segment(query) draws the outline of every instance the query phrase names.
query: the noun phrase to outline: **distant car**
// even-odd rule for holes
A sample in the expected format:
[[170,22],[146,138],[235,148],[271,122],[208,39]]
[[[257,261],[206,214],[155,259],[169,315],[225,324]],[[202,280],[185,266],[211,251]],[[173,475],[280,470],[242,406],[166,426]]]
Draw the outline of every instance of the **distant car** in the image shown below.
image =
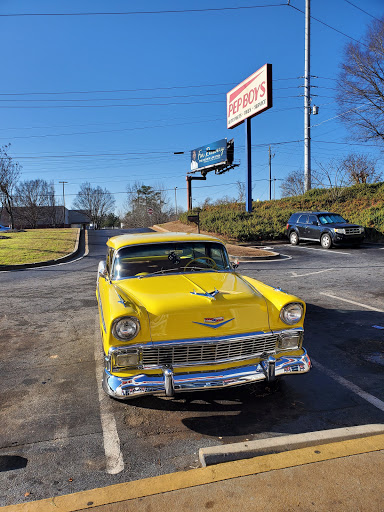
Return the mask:
[[102,385],[107,394],[120,400],[145,395],[164,395],[170,397],[179,392],[209,390],[273,380],[282,375],[305,374],[312,366],[303,345],[305,304],[301,299],[249,277],[239,274],[229,260],[225,245],[217,238],[206,235],[178,233],[144,233],[115,236],[109,239],[106,261],[99,262],[96,296],[98,300],[105,366]]
[[6,232],[10,231],[11,228],[4,226],[0,224],[0,232]]
[[340,215],[335,213],[325,212],[297,212],[289,218],[286,228],[287,235],[292,245],[298,245],[300,241],[312,241],[319,242],[324,249],[329,249],[334,245],[353,245],[358,246],[363,242],[365,234],[364,227],[355,224],[351,224]]

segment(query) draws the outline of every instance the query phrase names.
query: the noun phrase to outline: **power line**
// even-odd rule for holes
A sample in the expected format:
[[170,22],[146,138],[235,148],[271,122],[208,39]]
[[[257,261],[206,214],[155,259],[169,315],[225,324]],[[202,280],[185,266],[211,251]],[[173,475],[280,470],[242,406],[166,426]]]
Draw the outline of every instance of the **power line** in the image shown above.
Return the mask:
[[[237,84],[234,81],[229,83],[208,84],[177,86],[164,87],[146,88],[124,89],[95,90],[77,91],[59,91],[31,92],[5,93],[7,92],[0,93],[0,96],[4,96],[39,95],[84,94],[114,93],[121,92],[132,92],[166,90],[182,89],[197,88],[214,87],[225,86],[233,86]],[[285,78],[274,78],[272,82],[294,80],[299,80],[301,77],[287,77]]]
[[230,11],[256,9],[261,8],[278,7],[288,5],[281,3],[279,4],[271,4],[247,6],[213,8],[193,9],[171,10],[147,11],[133,11],[111,12],[80,12],[76,13],[72,12],[68,13],[16,13],[0,14],[0,17],[37,17],[41,16],[45,17],[80,16],[99,16],[144,15],[173,14],[207,12]]
[[[226,92],[217,92],[215,93],[193,94],[183,95],[161,96],[139,97],[113,98],[65,98],[61,99],[57,98],[53,99],[42,98],[36,99],[12,99],[4,98],[0,99],[0,102],[20,103],[31,102],[75,102],[108,101],[117,101],[144,100],[163,99],[186,98],[198,97],[215,96],[220,96],[225,97]],[[274,88],[274,90],[280,90],[297,89],[301,86],[290,86],[292,87],[280,88]],[[276,96],[281,99],[297,97],[297,95],[292,96]],[[336,88],[332,88],[322,87],[324,89],[333,90],[337,90]]]
[[[365,48],[369,48],[369,47],[360,41],[356,39],[328,24],[319,19],[312,16],[310,16],[310,18],[325,26],[338,33],[361,45],[367,47]],[[306,13],[302,10],[291,4],[288,4],[288,6],[304,14]]]
[[[107,157],[120,156],[138,156],[142,157],[142,155],[173,155],[173,152],[169,150],[170,151],[150,151],[138,152],[108,153],[85,153],[54,155],[24,155],[14,156],[13,158],[23,159],[54,158],[59,158],[98,157],[103,156]],[[301,139],[290,141],[282,141],[265,143],[253,144],[253,147],[263,147],[271,145],[282,145],[295,143],[302,142],[303,140]],[[237,146],[240,148],[245,146]],[[189,149],[185,150],[189,152]]]
[[[29,105],[1,105],[1,109],[52,109],[75,108],[94,108],[129,107],[156,106],[184,105],[207,104],[217,103],[224,104],[226,101],[226,97],[221,100],[198,101],[186,102],[177,102],[155,103],[145,103],[123,104],[119,104],[89,105],[35,105],[37,106]],[[61,100],[0,100],[1,101],[35,101],[39,102],[46,101],[99,101],[106,101],[101,99],[82,100],[72,99],[70,100],[65,99]],[[291,96],[275,96],[274,99],[283,99],[300,98],[300,95],[295,95]],[[124,101],[124,99],[111,99],[108,101]],[[147,99],[145,98],[130,98],[133,99]]]
[[362,12],[375,19],[378,21],[383,21],[378,18],[364,10],[350,1],[349,0],[345,0],[345,2],[351,5]]

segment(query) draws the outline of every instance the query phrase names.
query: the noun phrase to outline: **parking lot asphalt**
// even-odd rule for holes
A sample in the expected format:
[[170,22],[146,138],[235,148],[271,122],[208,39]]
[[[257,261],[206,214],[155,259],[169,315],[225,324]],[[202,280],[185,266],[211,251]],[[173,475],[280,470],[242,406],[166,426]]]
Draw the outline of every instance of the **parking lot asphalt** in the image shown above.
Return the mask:
[[[341,248],[325,251],[315,246],[278,246],[282,259],[271,261],[240,263],[241,272],[298,295],[307,302],[305,345],[314,362],[314,369],[306,375],[284,379],[278,392],[255,387],[177,396],[174,400],[158,397],[148,397],[129,402],[118,402],[105,397],[99,387],[101,356],[95,289],[97,263],[105,255],[105,240],[113,233],[94,232],[90,234],[90,256],[76,262],[40,269],[0,273],[0,286],[6,299],[0,306],[2,365],[1,378],[0,505],[29,504],[34,501],[170,474],[177,474],[198,468],[198,452],[200,448],[276,436],[373,423],[383,423],[384,405],[383,359],[384,325],[384,279],[383,246],[367,244],[360,249]],[[258,500],[269,495],[267,485]]]

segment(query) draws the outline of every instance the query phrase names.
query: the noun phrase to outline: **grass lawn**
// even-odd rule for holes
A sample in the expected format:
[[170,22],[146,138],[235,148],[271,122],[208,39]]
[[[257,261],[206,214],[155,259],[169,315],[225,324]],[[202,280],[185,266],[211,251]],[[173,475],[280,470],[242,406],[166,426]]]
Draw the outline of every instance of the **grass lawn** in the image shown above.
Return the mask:
[[74,249],[78,230],[75,228],[56,228],[52,229],[32,229],[21,232],[0,232],[0,265],[5,265],[29,263],[56,259],[71,253]]

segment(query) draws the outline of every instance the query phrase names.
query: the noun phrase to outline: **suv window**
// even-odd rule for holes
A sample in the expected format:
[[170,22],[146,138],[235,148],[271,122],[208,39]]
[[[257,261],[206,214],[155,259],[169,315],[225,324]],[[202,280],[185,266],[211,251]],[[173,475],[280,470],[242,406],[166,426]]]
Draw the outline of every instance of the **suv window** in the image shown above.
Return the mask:
[[308,221],[308,223],[312,225],[314,221],[315,222],[316,222],[317,225],[318,220],[316,216],[314,215],[310,215]]
[[323,214],[319,216],[319,221],[320,219],[321,224],[336,223],[346,223],[346,221],[344,218],[337,214]]
[[308,215],[301,215],[298,219],[298,223],[304,224],[308,222]]

